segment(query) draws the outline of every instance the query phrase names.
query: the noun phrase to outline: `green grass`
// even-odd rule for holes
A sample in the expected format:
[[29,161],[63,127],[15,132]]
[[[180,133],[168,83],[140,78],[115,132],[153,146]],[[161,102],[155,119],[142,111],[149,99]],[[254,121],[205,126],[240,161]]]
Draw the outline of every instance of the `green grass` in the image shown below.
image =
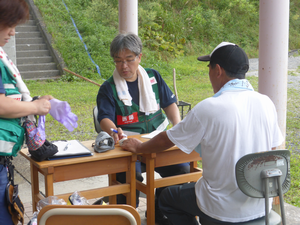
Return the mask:
[[287,115],[286,136],[286,148],[291,151],[291,185],[290,190],[285,195],[285,201],[295,206],[300,207],[300,169],[299,165],[300,159],[300,97],[299,90],[293,89],[289,89],[288,92]]
[[49,113],[46,117],[46,133],[47,137],[50,141],[59,140],[73,139],[77,139],[81,141],[86,140],[95,139],[96,135],[94,128],[93,120],[92,115],[92,110],[96,103],[96,98],[98,91],[99,87],[95,85],[88,82],[71,82],[73,83],[59,81],[49,82],[43,82],[25,81],[30,91],[32,96],[39,95],[44,95],[49,94],[62,101],[67,101],[71,108],[72,112],[76,114],[78,118],[78,126],[73,132],[69,132],[62,124],[53,119],[53,118]]

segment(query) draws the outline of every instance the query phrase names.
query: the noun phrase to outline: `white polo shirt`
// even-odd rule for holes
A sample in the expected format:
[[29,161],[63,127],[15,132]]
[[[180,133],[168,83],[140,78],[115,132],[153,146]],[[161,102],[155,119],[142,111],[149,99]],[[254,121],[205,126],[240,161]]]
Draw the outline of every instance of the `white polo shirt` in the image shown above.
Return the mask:
[[201,143],[202,155],[203,176],[197,182],[195,188],[198,206],[207,215],[218,220],[232,222],[239,222],[251,220],[260,217],[264,216],[264,199],[257,199],[248,197],[240,191],[237,185],[235,175],[235,166],[237,161],[246,154],[270,150],[274,147],[278,146],[284,141],[278,125],[276,109],[272,101],[266,96],[253,91],[238,90],[240,91],[225,91],[219,96],[206,99],[197,104],[180,123],[168,130],[167,134],[170,140],[184,152],[188,154],[192,152],[200,142]]

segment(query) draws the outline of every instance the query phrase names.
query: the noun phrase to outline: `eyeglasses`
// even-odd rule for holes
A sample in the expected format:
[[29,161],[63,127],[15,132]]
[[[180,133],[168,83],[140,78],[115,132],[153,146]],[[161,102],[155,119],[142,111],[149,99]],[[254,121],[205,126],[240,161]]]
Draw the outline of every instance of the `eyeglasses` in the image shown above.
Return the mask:
[[128,59],[121,61],[119,60],[115,60],[114,62],[116,66],[121,66],[124,62],[124,64],[129,65],[134,62],[135,62],[135,60],[139,57],[137,56],[132,59]]

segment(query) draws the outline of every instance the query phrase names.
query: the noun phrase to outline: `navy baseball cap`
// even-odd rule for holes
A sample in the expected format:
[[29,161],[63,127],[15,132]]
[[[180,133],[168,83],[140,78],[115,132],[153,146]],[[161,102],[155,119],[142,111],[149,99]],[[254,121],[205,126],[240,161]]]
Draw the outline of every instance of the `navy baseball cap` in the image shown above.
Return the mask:
[[197,59],[200,61],[210,61],[210,62],[218,64],[227,71],[236,74],[246,74],[249,68],[249,61],[247,56],[243,49],[241,48],[237,45],[233,43],[227,42],[221,42],[211,53],[211,54],[203,56],[199,56]]

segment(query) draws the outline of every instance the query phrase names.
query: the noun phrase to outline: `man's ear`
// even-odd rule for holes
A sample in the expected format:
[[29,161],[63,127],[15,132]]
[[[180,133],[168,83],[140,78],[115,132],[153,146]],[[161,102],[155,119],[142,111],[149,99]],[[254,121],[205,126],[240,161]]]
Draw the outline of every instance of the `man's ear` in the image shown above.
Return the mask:
[[138,56],[139,64],[141,62],[142,54],[141,52]]
[[225,74],[225,70],[218,64],[216,64],[216,68],[215,68],[217,72],[217,76],[219,79],[224,72]]

